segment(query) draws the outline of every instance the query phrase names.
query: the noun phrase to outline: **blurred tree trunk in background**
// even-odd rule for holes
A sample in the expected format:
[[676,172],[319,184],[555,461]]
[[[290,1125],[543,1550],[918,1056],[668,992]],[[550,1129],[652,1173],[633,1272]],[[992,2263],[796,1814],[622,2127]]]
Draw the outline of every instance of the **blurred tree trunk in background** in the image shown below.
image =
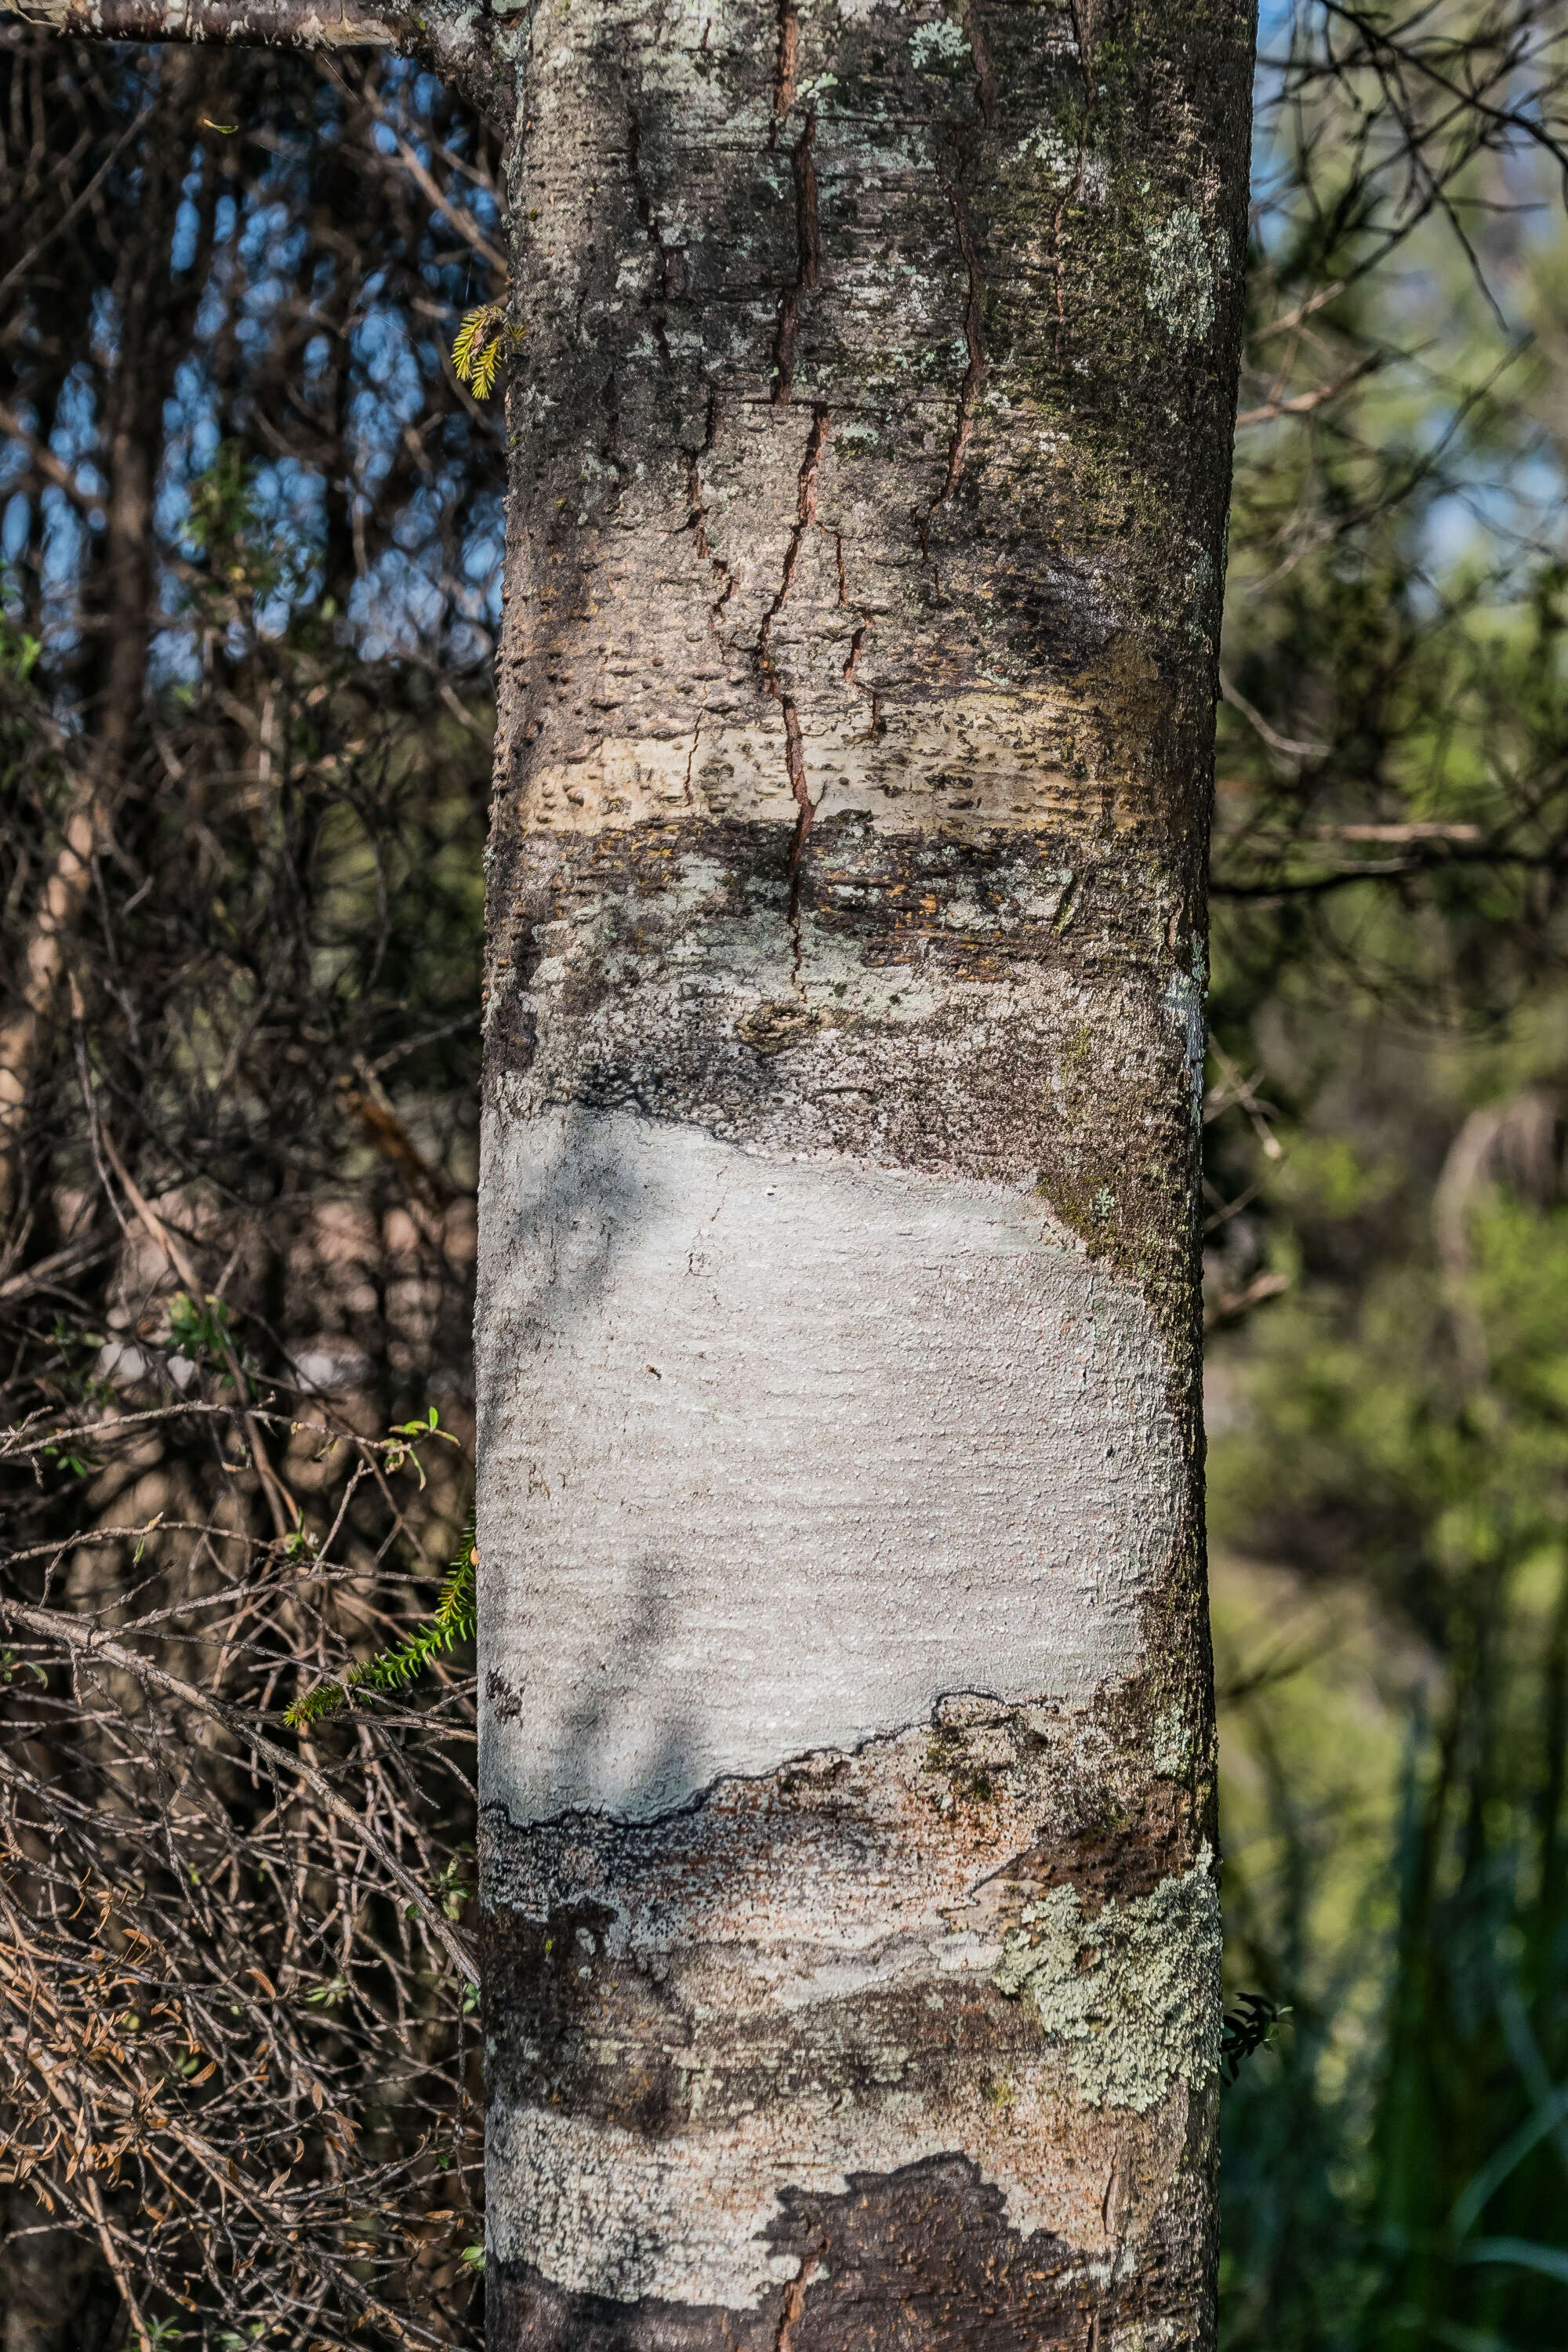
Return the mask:
[[[468,1678],[428,1695],[421,1717],[293,1739],[277,1710],[365,1658],[429,1608],[468,1512],[482,841],[489,776],[489,661],[500,529],[499,433],[451,383],[444,351],[463,298],[494,292],[494,142],[398,69],[168,48],[145,57],[11,31],[5,39],[5,556],[0,716],[5,810],[5,1235],[7,1604],[0,1771],[5,2352],[69,2352],[205,2322],[332,2345],[399,2316],[416,2341],[448,2342],[470,2330],[480,2221],[477,2057],[459,1965],[474,1840]],[[423,1484],[385,1431],[434,1407],[453,1440],[423,1446]],[[390,119],[453,198],[437,217],[395,149]],[[115,1639],[128,1659],[111,1673],[73,1662],[72,1628]],[[390,1876],[386,1855],[408,1864],[429,1915]],[[252,1724],[283,1758],[247,1750]]]

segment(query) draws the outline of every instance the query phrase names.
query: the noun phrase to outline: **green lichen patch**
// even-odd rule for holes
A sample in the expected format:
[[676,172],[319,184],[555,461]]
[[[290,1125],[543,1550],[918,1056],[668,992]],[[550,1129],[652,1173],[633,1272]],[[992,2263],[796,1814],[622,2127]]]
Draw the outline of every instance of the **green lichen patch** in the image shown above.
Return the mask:
[[1030,2001],[1048,2039],[1059,2046],[1084,2102],[1146,2112],[1161,2101],[1174,2080],[1198,2084],[1214,2077],[1219,2063],[1221,1921],[1207,1846],[1194,1869],[1162,1880],[1146,1896],[1108,1901],[1092,1921],[1087,1920],[1078,1888],[1061,1885],[1025,1909],[992,1981],[1004,1995]]
[[1216,273],[1203,220],[1191,205],[1178,205],[1166,221],[1146,231],[1144,242],[1149,273],[1145,292],[1146,304],[1176,339],[1185,341],[1205,341],[1214,329],[1216,313]]

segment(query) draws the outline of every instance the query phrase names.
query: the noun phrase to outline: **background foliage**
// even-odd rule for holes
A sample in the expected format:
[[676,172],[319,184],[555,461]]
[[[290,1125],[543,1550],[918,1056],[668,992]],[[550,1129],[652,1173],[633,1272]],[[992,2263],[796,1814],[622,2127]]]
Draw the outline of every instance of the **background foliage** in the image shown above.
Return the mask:
[[1568,862],[1561,369],[1568,256],[1562,152],[1566,22],[1561,10],[1526,5],[1266,11],[1257,153],[1251,328],[1242,396],[1217,770],[1209,1245],[1211,1493],[1222,1725],[1229,1970],[1291,2011],[1226,2097],[1221,2338],[1234,2347],[1546,2347],[1568,2327],[1568,1974],[1563,1787],[1568,1698],[1568,1125],[1563,887]]
[[[289,1711],[429,1619],[467,1520],[480,896],[501,499],[497,427],[449,362],[458,317],[502,294],[492,149],[429,79],[393,63],[75,47],[11,29],[0,48],[0,1280],[6,1559],[0,1573],[0,2071],[5,2348],[478,2342],[482,2294],[469,1923],[471,1660],[442,1649],[423,1680],[289,1726]],[[1226,2093],[1221,2336],[1240,2352],[1448,2345],[1466,2352],[1553,2352],[1568,2332],[1568,1039],[1563,885],[1568,853],[1563,369],[1568,264],[1563,138],[1568,10],[1531,0],[1357,8],[1281,0],[1263,11],[1253,240],[1219,733],[1206,1295],[1231,1982],[1289,2011]]]

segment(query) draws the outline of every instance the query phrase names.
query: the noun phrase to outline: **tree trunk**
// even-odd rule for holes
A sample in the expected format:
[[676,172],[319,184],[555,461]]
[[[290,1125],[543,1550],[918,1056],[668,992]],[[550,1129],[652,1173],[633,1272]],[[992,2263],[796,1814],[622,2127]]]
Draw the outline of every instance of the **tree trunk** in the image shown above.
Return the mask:
[[[100,458],[107,479],[101,619],[104,635],[86,679],[92,730],[75,752],[69,801],[62,814],[61,839],[27,931],[15,1006],[0,1018],[0,1235],[7,1233],[18,1207],[28,1110],[72,961],[72,947],[92,885],[93,866],[109,843],[114,803],[121,786],[144,688],[152,603],[153,484],[150,468],[163,404],[186,341],[148,298],[157,283],[146,256],[167,252],[169,221],[181,198],[178,168],[153,174],[125,246],[124,263],[115,292],[120,355]],[[197,60],[176,60],[171,79],[184,85]]]
[[479,1355],[490,2106],[489,2301],[497,2348],[1195,2345],[1211,2334],[1219,1936],[1202,1547],[1195,1238],[1213,688],[1246,221],[1251,22],[1241,0],[901,10],[876,0],[719,0],[677,8],[542,0],[530,19],[511,185],[520,351],[510,391],[511,519],[491,900]]

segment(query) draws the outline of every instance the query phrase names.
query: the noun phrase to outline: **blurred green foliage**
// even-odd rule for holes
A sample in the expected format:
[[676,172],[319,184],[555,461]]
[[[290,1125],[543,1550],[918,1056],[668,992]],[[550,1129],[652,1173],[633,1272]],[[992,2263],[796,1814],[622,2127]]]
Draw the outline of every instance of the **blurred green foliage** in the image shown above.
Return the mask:
[[[1568,258],[1557,138],[1563,26],[1560,10],[1445,6],[1419,11],[1266,11],[1250,337],[1244,373],[1217,767],[1208,1207],[1210,1483],[1230,1998],[1253,1988],[1292,2012],[1225,2093],[1220,2334],[1227,2352],[1546,2352],[1568,2340],[1568,1906],[1564,1880],[1568,1640],[1568,687],[1560,383]],[[1489,129],[1436,95],[1443,74],[1494,108]],[[1508,109],[1534,109],[1528,135],[1499,130]]]

